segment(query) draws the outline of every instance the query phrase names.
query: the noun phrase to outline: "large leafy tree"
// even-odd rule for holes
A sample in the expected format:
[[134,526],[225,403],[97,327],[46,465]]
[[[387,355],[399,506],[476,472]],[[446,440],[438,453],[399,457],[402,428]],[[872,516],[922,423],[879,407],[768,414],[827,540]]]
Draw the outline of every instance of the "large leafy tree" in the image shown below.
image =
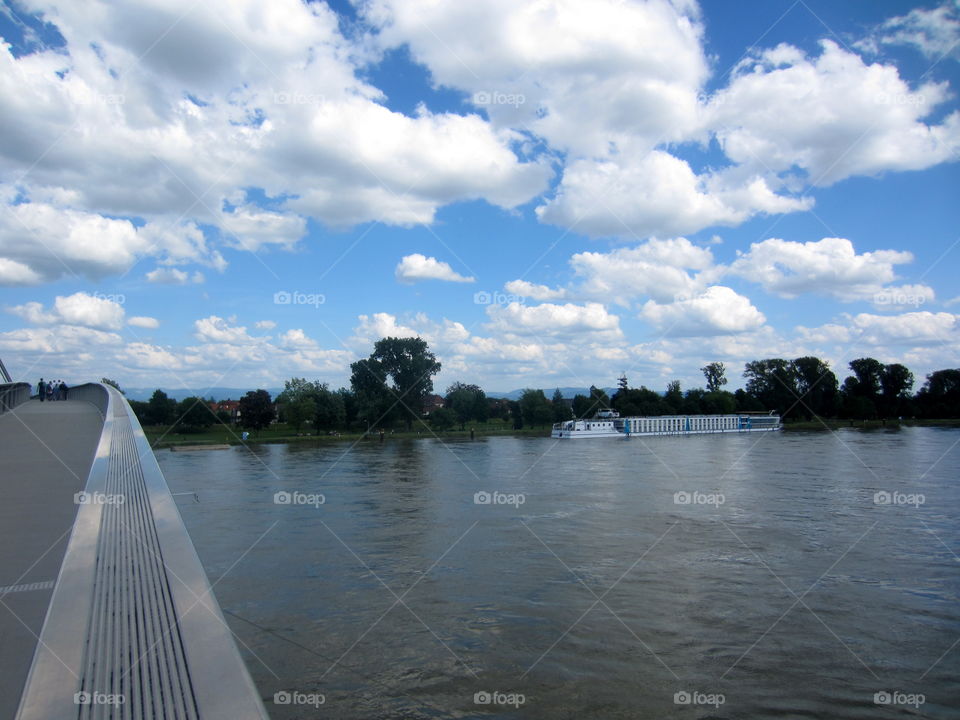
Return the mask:
[[405,421],[408,429],[412,427],[413,420],[422,417],[425,396],[433,391],[433,376],[441,370],[441,365],[422,338],[402,338],[388,337],[377,341],[370,357],[352,364],[351,383],[362,409],[362,416],[373,424],[381,424],[394,412]]
[[177,407],[177,402],[166,395],[163,391],[157,388],[147,402],[145,416],[148,425],[170,425],[176,419]]
[[723,385],[727,384],[727,380],[725,376],[725,365],[721,362],[711,362],[701,368],[706,380],[708,392],[716,392],[721,390]]
[[465,429],[465,425],[467,421],[485,422],[488,416],[489,409],[485,393],[479,386],[472,384],[465,384],[458,381],[447,388],[444,403],[446,409],[450,409],[455,415],[456,421],[460,424],[461,430]]
[[269,392],[263,389],[259,389],[255,391],[248,391],[239,401],[240,420],[243,426],[258,431],[269,426],[276,414]]
[[570,406],[564,399],[561,391],[558,387],[554,393],[551,400],[553,413],[553,422],[563,422],[572,419],[572,411]]
[[576,394],[573,399],[572,404],[572,409],[576,418],[585,418],[592,411],[593,405],[589,397],[582,394]]
[[204,398],[192,396],[184,399],[177,407],[176,428],[183,432],[198,432],[212,425],[216,419]]
[[881,385],[880,412],[885,417],[900,416],[910,403],[910,393],[914,384],[914,377],[912,372],[902,364],[896,363],[883,366],[880,379]]
[[831,417],[836,414],[838,407],[838,380],[827,363],[817,357],[807,356],[792,360],[792,367],[799,399],[797,411],[809,419],[814,416]]
[[541,389],[527,389],[523,390],[519,402],[524,423],[531,426],[539,426],[550,424],[553,418],[553,410],[549,400]]
[[933,418],[955,418],[960,416],[960,369],[942,369],[927,375],[925,383],[917,395],[917,404],[923,416]]
[[777,411],[783,416],[795,416],[797,412],[799,393],[797,389],[795,369],[791,363],[781,357],[749,362],[745,365],[744,376],[747,380],[746,385],[746,392],[758,400],[764,409]]

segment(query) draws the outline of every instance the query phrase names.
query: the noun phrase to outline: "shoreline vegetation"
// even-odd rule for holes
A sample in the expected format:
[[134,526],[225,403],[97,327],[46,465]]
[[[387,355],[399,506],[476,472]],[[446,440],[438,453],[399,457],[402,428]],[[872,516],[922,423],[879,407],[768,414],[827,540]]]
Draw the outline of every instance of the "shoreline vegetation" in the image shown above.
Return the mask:
[[238,400],[218,401],[195,396],[175,401],[158,388],[148,401],[130,401],[154,448],[185,445],[352,440],[421,437],[458,438],[491,435],[538,435],[549,432],[555,423],[596,416],[602,410],[615,410],[623,417],[726,415],[762,412],[778,413],[786,430],[852,427],[894,427],[904,424],[955,425],[960,409],[960,368],[933,371],[916,393],[914,373],[900,363],[886,364],[869,357],[849,361],[850,375],[841,383],[827,362],[818,357],[770,358],[744,364],[744,387],[733,392],[723,389],[728,382],[723,362],[711,362],[701,368],[707,385],[684,390],[676,379],[662,393],[644,386],[632,386],[623,374],[614,393],[592,385],[586,393],[566,398],[558,387],[549,399],[543,389],[525,388],[516,400],[488,397],[480,386],[456,381],[442,395],[434,394],[433,378],[443,367],[421,337],[378,339],[370,356],[351,364],[350,388],[331,389],[326,382],[295,377],[285,382],[284,390],[274,398],[264,389],[251,390]]
[[[381,442],[380,431],[327,434],[295,433],[292,429],[279,424],[243,441],[239,433],[233,435],[222,427],[199,433],[169,433],[167,427],[149,426],[143,428],[147,438],[154,450],[194,446],[233,446],[279,444],[313,444],[317,446],[331,442]],[[960,428],[960,419],[929,419],[915,418],[872,420],[824,418],[820,420],[801,420],[784,422],[782,428],[784,432],[797,431],[855,429],[865,430],[892,429],[903,427],[949,427]],[[383,442],[400,439],[433,439],[458,441],[491,437],[513,436],[518,437],[549,437],[550,427],[514,429],[510,423],[505,422],[469,427],[464,430],[454,429],[438,431],[429,430],[411,431],[401,430],[383,433]]]

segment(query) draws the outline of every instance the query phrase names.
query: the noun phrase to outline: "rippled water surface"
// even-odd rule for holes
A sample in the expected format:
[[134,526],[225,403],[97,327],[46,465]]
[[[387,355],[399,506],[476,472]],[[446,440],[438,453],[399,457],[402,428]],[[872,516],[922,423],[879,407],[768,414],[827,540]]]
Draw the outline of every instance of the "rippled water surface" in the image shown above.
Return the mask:
[[[157,455],[172,492],[199,492],[200,503],[178,495],[181,513],[272,718],[589,718],[960,717],[960,429],[907,428],[898,430],[817,432],[560,442],[545,438],[495,438],[445,443],[430,439],[264,446]],[[277,492],[319,495],[326,501],[321,506],[274,503]],[[475,493],[490,493],[515,504],[476,504]]]

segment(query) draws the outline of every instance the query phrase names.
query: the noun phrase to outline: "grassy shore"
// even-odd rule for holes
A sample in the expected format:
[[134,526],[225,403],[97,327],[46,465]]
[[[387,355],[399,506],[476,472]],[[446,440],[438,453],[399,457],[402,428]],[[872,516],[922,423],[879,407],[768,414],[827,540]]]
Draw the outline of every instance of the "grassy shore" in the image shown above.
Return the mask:
[[[233,427],[215,426],[202,432],[190,433],[173,432],[166,426],[147,426],[143,429],[154,450],[178,446],[227,444],[232,445],[244,444],[241,438],[242,429]],[[434,431],[423,426],[410,432],[403,430],[386,431],[384,439],[437,437],[444,439],[470,439],[472,429],[475,437],[494,436],[548,436],[551,430],[547,427],[513,429],[511,422],[491,421],[486,423],[468,425],[465,430]],[[849,420],[841,419],[824,419],[807,421],[788,421],[783,424],[784,431],[805,430],[816,430],[849,428],[870,429],[904,426],[933,426],[960,427],[960,419]],[[335,441],[345,441],[352,442],[364,439],[364,432],[344,432],[338,435],[314,434],[310,431],[295,432],[292,427],[279,423],[257,433],[251,432],[246,444],[281,443],[312,443],[317,444]],[[379,440],[379,431],[373,431],[367,437],[368,442]]]
[[[167,426],[145,426],[144,431],[153,449],[163,449],[177,446],[229,444],[234,445],[244,444],[241,438],[242,428],[219,426],[209,428],[201,432],[185,433],[173,431]],[[421,425],[409,432],[400,429],[385,431],[384,439],[437,437],[444,439],[469,439],[472,431],[475,437],[500,435],[537,436],[549,435],[550,427],[526,428],[516,431],[509,422],[492,421],[481,424],[468,424],[464,430],[457,429],[437,431]],[[251,431],[245,444],[279,443],[322,443],[336,441],[356,441],[364,439],[364,432],[343,432],[337,435],[316,434],[311,430],[302,430],[298,433],[286,424],[278,423],[257,433]],[[368,441],[379,441],[379,431],[373,431],[366,436]]]

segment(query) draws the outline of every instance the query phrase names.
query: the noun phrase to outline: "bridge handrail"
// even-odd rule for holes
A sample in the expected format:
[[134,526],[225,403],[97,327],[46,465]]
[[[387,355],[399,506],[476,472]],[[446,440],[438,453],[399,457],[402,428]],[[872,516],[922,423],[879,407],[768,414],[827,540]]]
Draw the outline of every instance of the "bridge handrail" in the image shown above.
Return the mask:
[[6,383],[0,384],[0,415],[9,411],[30,399],[31,386],[29,383],[20,382],[16,383]]
[[[131,489],[126,502],[134,503],[141,529],[133,533],[106,503],[90,502],[80,504],[19,707],[17,720],[112,717],[246,719],[266,720],[268,714],[236,646],[149,443],[127,400],[115,389],[97,382],[70,388],[69,399],[91,401],[104,415],[104,425],[85,488],[88,497],[105,496],[121,482]],[[97,691],[99,683],[114,684],[126,693],[123,708],[90,704],[90,690]],[[154,574],[153,595],[135,588],[147,587],[140,578],[103,576],[103,568],[133,567],[135,562],[137,576]],[[126,634],[115,619],[118,614],[135,629]],[[145,630],[158,638],[154,644],[138,640]],[[130,667],[130,659],[144,643],[148,646]],[[123,559],[123,552],[139,560]]]

